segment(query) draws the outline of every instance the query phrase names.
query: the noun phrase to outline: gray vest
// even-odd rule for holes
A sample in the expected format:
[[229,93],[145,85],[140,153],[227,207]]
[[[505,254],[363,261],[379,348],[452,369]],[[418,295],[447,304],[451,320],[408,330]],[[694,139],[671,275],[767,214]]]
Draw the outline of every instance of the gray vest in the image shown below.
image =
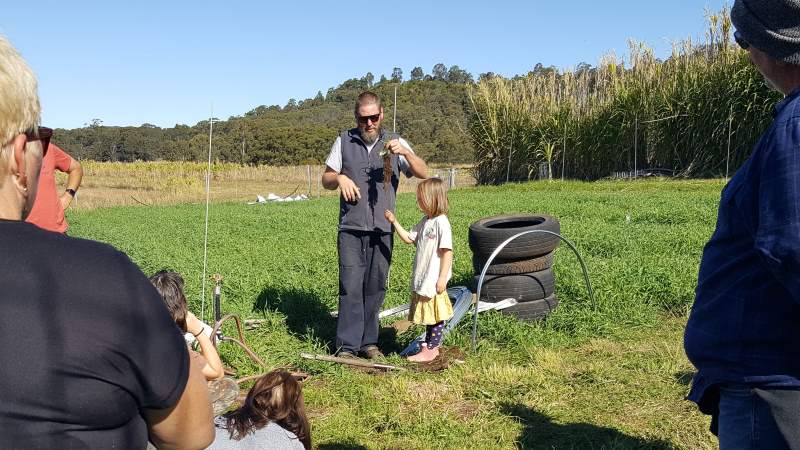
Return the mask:
[[388,209],[394,211],[395,207],[396,193],[399,182],[399,156],[391,155],[392,173],[391,184],[384,190],[384,180],[383,159],[380,155],[386,141],[400,137],[398,135],[382,131],[379,138],[372,150],[368,153],[367,147],[360,137],[359,129],[354,129],[344,131],[340,135],[342,155],[342,166],[341,173],[350,178],[360,190],[361,199],[351,202],[347,202],[340,195],[340,230],[352,230],[391,233],[392,229],[391,225],[384,216],[384,211]]

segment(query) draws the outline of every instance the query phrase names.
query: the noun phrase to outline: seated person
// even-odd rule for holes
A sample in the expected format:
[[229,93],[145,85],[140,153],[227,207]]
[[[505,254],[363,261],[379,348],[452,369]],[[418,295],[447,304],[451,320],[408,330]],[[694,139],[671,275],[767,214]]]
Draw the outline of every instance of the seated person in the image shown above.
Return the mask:
[[216,419],[216,439],[209,449],[261,448],[274,448],[304,450],[311,449],[310,426],[306,416],[301,386],[287,371],[275,370],[259,378],[248,393],[243,405],[239,408]]
[[187,302],[183,290],[184,281],[178,273],[162,270],[150,277],[150,281],[162,297],[176,325],[182,332],[191,334],[199,343],[200,354],[190,349],[190,353],[193,358],[200,358],[204,360],[202,372],[208,381],[221,379],[224,375],[224,370],[219,355],[210,338],[210,333],[205,332],[206,325],[188,310]]

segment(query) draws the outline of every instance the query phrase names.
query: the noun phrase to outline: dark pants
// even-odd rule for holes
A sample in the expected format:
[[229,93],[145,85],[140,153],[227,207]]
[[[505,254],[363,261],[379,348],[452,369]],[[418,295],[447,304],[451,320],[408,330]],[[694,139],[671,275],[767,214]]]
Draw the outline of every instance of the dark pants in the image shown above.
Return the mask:
[[339,231],[337,243],[339,259],[339,311],[337,325],[336,347],[340,350],[356,352],[368,345],[377,344],[379,327],[378,315],[383,304],[386,291],[387,277],[392,253],[393,235],[389,234],[355,231]]
[[[721,385],[720,390],[718,433],[721,450],[781,450],[796,449],[800,444],[796,441],[798,430],[798,413],[796,403],[797,390],[762,390],[743,385]],[[782,414],[781,409],[787,409],[787,414]]]

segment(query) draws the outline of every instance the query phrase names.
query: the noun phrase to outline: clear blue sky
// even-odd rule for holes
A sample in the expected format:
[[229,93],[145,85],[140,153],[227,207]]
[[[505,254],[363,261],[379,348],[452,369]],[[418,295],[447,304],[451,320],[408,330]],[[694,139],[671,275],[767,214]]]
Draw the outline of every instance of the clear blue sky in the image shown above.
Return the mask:
[[625,0],[437,1],[314,1],[277,3],[264,1],[42,1],[35,3],[13,0],[4,2],[0,28],[31,65],[39,77],[44,125],[74,129],[97,117],[107,125],[139,125],[146,122],[169,128],[177,123],[192,125],[208,117],[212,103],[216,118],[242,114],[258,105],[285,104],[289,98],[304,99],[368,72],[390,75],[393,67],[401,67],[407,79],[413,67],[420,66],[429,74],[434,64],[457,65],[475,75],[490,71],[508,76],[528,72],[537,62],[562,68],[573,67],[583,61],[595,65],[602,55],[611,51],[626,56],[629,37],[648,43],[660,58],[669,56],[670,42],[704,35],[705,27],[704,9],[721,10],[724,0]]

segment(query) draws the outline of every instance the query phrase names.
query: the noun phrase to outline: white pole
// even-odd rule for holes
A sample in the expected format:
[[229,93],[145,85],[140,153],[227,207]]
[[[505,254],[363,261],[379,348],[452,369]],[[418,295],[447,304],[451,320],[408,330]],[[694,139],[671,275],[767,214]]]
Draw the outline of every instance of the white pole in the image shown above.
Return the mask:
[[209,219],[210,190],[211,170],[212,143],[213,131],[213,105],[212,103],[211,111],[211,115],[209,119],[209,140],[208,159],[206,177],[206,204],[205,213],[204,236],[203,265],[203,269],[201,281],[201,319],[205,319],[204,312],[204,308],[206,299],[205,294],[205,286],[207,267],[208,227]]
[[396,133],[396,123],[397,103],[397,85],[395,85],[394,90],[393,114],[393,133]]
[[565,121],[564,128],[563,146],[562,155],[561,180],[562,182],[564,179],[564,173],[566,161],[566,145],[567,125]]
[[308,190],[308,197],[311,198],[312,194],[312,185],[311,170],[311,166],[307,164],[307,170]]
[[732,124],[732,106],[729,115],[728,139],[727,146],[726,163],[726,167],[725,180],[727,184],[729,176],[729,168],[730,146],[731,142]]
[[634,145],[634,149],[633,172],[633,179],[636,179],[637,175],[637,165],[638,143],[638,111],[635,115],[635,124]]

